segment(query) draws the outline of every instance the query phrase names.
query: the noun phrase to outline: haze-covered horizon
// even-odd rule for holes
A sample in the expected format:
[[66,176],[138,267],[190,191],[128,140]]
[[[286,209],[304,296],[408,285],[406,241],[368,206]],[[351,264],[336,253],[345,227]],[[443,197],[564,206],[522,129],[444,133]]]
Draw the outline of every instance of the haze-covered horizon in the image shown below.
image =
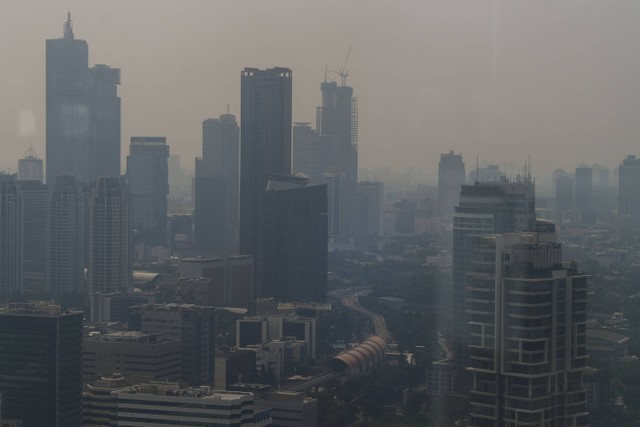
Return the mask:
[[45,39],[60,38],[67,11],[71,11],[76,38],[88,40],[90,64],[103,64],[122,69],[122,154],[127,155],[130,136],[163,135],[185,168],[193,169],[193,159],[201,151],[201,121],[227,112],[239,116],[240,72],[244,67],[290,67],[293,71],[293,122],[315,122],[315,107],[320,104],[320,83],[324,78],[324,68],[341,69],[350,45],[348,82],[359,100],[359,151],[361,168],[387,166],[398,171],[411,167],[436,170],[440,154],[451,150],[462,153],[469,172],[479,154],[480,164],[495,163],[521,165],[531,155],[535,175],[548,175],[555,167],[571,170],[581,163],[598,163],[614,168],[628,154],[640,154],[637,142],[640,129],[640,51],[639,2],[548,1],[376,1],[209,1],[48,1],[28,0],[5,5],[0,20],[0,44],[4,59],[0,67],[0,137],[2,141],[1,168],[16,170],[18,159],[31,144],[44,159]]

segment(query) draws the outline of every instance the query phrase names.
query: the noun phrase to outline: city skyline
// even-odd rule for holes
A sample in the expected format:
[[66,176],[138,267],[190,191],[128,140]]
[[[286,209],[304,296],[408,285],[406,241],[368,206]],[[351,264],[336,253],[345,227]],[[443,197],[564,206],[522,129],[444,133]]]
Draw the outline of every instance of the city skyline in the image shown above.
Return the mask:
[[[43,13],[26,20],[28,3],[12,6],[3,17],[12,36],[0,43],[11,60],[0,68],[0,87],[13,102],[1,105],[0,134],[10,155],[0,166],[14,171],[16,161],[31,143],[39,153],[44,153],[44,80],[43,39],[57,37],[67,9],[71,9],[75,35],[91,44],[90,63],[114,64],[122,69],[123,79],[119,90],[123,106],[122,145],[129,136],[153,132],[182,143],[176,149],[184,160],[195,157],[198,147],[199,119],[226,111],[239,115],[237,71],[248,65],[262,67],[287,66],[296,72],[293,121],[313,122],[316,101],[315,88],[324,78],[324,68],[339,70],[351,45],[348,85],[358,88],[360,103],[360,154],[363,166],[436,167],[438,155],[451,149],[469,158],[481,153],[481,162],[492,158],[519,165],[531,153],[535,175],[561,167],[569,169],[568,154],[575,145],[581,148],[582,161],[590,163],[600,159],[611,168],[634,149],[633,135],[638,132],[635,116],[640,113],[639,90],[632,84],[638,65],[630,41],[640,4],[618,4],[606,7],[572,1],[553,5],[553,13],[542,13],[547,6],[530,2],[513,4],[502,1],[463,6],[439,2],[411,3],[399,9],[384,1],[369,8],[359,21],[360,2],[342,6],[338,1],[320,4],[282,2],[272,6],[225,3],[216,7],[201,2],[189,9],[167,2],[154,2],[152,8],[144,1],[121,9],[95,2],[48,3],[38,7]],[[209,40],[226,39],[235,52],[219,47],[220,55],[197,55]],[[254,31],[242,31],[261,19],[269,24],[257,44]],[[283,18],[282,11],[306,10],[298,19]],[[548,150],[559,148],[558,165],[550,165]],[[299,31],[304,36],[301,41],[288,39],[287,33]],[[224,22],[217,22],[218,10],[228,13]],[[235,28],[228,23],[236,19],[244,23]],[[19,45],[8,41],[17,37],[24,42]],[[328,72],[329,80],[340,80],[334,73]],[[137,54],[143,49],[149,53],[143,57]],[[149,74],[150,67],[163,72]],[[141,20],[145,25],[145,32],[139,30]],[[539,38],[538,27],[546,29]],[[170,105],[181,105],[180,112]]]

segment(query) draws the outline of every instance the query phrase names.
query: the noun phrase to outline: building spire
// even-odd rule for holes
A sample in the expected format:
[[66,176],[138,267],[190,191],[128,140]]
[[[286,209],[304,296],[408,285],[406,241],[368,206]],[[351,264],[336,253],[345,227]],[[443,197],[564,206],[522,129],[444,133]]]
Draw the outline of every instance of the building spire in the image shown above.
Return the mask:
[[73,23],[71,19],[70,9],[69,11],[68,9],[67,20],[64,25],[64,38],[67,39],[72,39],[74,38],[73,29]]

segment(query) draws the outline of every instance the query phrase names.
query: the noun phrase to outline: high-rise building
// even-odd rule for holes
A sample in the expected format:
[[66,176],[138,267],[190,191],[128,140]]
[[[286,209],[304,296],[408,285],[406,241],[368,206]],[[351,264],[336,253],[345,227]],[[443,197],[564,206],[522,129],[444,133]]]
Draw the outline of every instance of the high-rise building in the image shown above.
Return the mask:
[[536,221],[535,210],[535,184],[530,178],[511,181],[505,179],[499,182],[491,183],[478,182],[473,185],[462,185],[459,202],[455,209],[453,220],[453,265],[452,269],[453,311],[453,353],[455,369],[459,382],[459,390],[464,391],[468,390],[465,369],[468,364],[468,318],[466,301],[467,275],[471,268],[472,237],[487,234],[534,230]]
[[461,154],[456,154],[452,151],[446,154],[441,154],[440,159],[438,173],[438,210],[442,218],[448,221],[452,219],[453,212],[455,207],[458,203],[461,186],[465,183],[465,166]]
[[132,207],[132,225],[134,232],[135,240],[150,246],[167,246],[167,196],[169,192],[168,164],[169,150],[165,137],[131,137],[130,153],[127,159],[127,179]]
[[292,114],[292,70],[285,68],[275,68],[263,70],[252,68],[245,68],[241,75],[241,158],[239,253],[255,256],[256,275],[259,279],[261,262],[259,252],[261,235],[260,226],[262,222],[262,202],[268,178],[272,174],[291,174]]
[[64,25],[63,38],[46,40],[46,171],[47,183],[53,183],[56,175],[71,175],[80,181],[90,182],[101,176],[120,174],[120,100],[117,94],[117,86],[120,82],[120,70],[98,65],[90,69],[88,63],[88,47],[86,41],[75,38],[70,13]]
[[140,312],[141,320],[141,329],[146,332],[164,332],[167,338],[181,339],[182,365],[182,380],[192,386],[201,385],[207,385],[212,384],[215,359],[215,308],[213,307],[190,304],[147,304],[134,307]]
[[125,177],[102,177],[98,179],[92,195],[90,214],[90,234],[89,281],[91,292],[111,292],[115,290],[124,290],[130,285],[132,274],[132,217],[130,197]]
[[24,157],[18,161],[18,180],[25,181],[36,181],[43,182],[44,177],[43,172],[43,161],[38,156],[36,152],[33,148],[29,148],[25,153]]
[[494,427],[524,425],[573,426],[587,426],[586,391],[583,376],[587,361],[586,334],[587,277],[576,270],[576,266],[562,267],[561,246],[556,241],[553,225],[548,223],[544,232],[517,233],[472,237],[471,269],[468,273],[469,346],[470,362],[468,369],[473,377],[470,397],[472,425],[480,427]]
[[72,292],[78,292],[83,291],[85,259],[85,208],[86,202],[83,192],[73,176],[57,175],[50,194],[49,204],[48,227],[46,251],[47,255],[46,272],[46,282],[49,292],[55,295]]
[[82,369],[82,313],[64,311],[59,307],[47,302],[36,302],[32,303],[8,303],[0,311],[0,394],[2,398],[0,417],[3,421],[16,420],[24,427],[73,427],[81,425]]
[[296,174],[303,174],[310,178],[310,184],[314,185],[323,184],[323,173],[339,173],[343,169],[340,165],[341,159],[341,147],[338,135],[321,135],[310,127],[308,123],[295,123],[293,129],[293,172]]
[[594,221],[593,202],[593,185],[592,168],[587,166],[580,166],[575,169],[574,190],[574,207],[575,221],[579,223],[589,223]]
[[554,171],[554,199],[555,211],[554,216],[556,224],[561,225],[571,218],[569,214],[573,212],[573,197],[574,181],[572,177],[564,172],[565,171],[558,170],[556,174]]
[[356,231],[356,221],[358,170],[358,121],[357,100],[353,95],[353,88],[346,85],[345,79],[340,86],[335,82],[321,82],[322,106],[317,108],[317,122],[316,126],[318,133],[322,136],[334,136],[338,138],[339,154],[336,164],[332,165],[332,169],[324,172],[337,172],[345,174],[345,235],[353,235]]
[[327,212],[328,236],[330,240],[344,238],[345,228],[345,212],[347,201],[345,200],[346,194],[346,175],[339,173],[324,173],[323,178],[326,185],[328,206]]
[[0,173],[0,301],[6,301],[22,292],[23,284],[23,211],[22,195],[15,175]]
[[629,155],[621,164],[618,169],[619,179],[619,214],[630,218],[632,224],[636,226],[640,225],[640,159],[637,159],[635,155]]
[[274,176],[269,181],[263,200],[263,218],[260,256],[262,263],[260,282],[257,297],[272,297],[284,301],[325,301],[327,292],[327,247],[328,243],[327,220],[327,190],[325,185],[306,186],[307,179],[293,176]]
[[47,221],[49,192],[47,186],[40,181],[35,180],[23,181],[18,180],[22,200],[23,246],[23,279],[26,287],[38,283],[41,287],[44,283],[46,259]]
[[359,234],[363,236],[377,237],[383,235],[383,219],[384,187],[383,183],[378,181],[374,182],[368,181],[363,181],[358,183],[358,214]]
[[239,172],[240,162],[239,129],[234,115],[226,114],[217,119],[208,119],[203,122],[202,129],[202,157],[196,160],[195,195],[195,205],[194,214],[196,247],[203,253],[224,255],[238,251],[239,209]]

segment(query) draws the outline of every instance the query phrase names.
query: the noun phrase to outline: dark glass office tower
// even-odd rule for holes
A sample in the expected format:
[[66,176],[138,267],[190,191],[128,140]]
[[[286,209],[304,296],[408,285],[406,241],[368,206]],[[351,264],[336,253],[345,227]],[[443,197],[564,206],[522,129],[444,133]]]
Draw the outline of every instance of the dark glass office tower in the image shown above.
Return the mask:
[[262,216],[262,202],[268,178],[271,174],[291,174],[292,117],[292,70],[285,68],[275,68],[264,70],[245,68],[241,74],[241,164],[240,187],[240,222],[239,245],[240,253],[254,256],[256,279],[255,285],[259,295],[261,271],[260,247]]
[[141,242],[151,246],[157,245],[162,246],[167,246],[167,196],[169,192],[168,169],[169,147],[166,143],[166,137],[131,137],[130,152],[127,158],[127,180],[132,206],[132,219],[136,242]]
[[307,179],[294,176],[273,176],[269,181],[263,202],[263,218],[261,248],[263,264],[261,280],[262,286],[260,297],[271,296],[283,301],[326,301],[327,285],[327,247],[328,243],[327,202],[327,185],[306,186]]
[[0,393],[2,401],[0,418],[4,421],[19,420],[24,427],[76,427],[81,425],[82,355],[82,313],[62,311],[59,307],[46,302],[10,303],[0,310]]
[[90,69],[88,63],[88,46],[85,40],[75,39],[70,13],[65,21],[63,38],[46,40],[46,182],[52,184],[56,175],[71,175],[80,181],[89,182],[93,181],[99,176],[120,175],[120,100],[117,94],[117,86],[120,82],[120,70],[103,65],[97,65]]
[[458,203],[461,186],[465,183],[465,166],[461,154],[454,154],[452,150],[446,154],[441,154],[440,159],[438,173],[438,211],[441,217],[447,222],[451,221],[454,208]]
[[479,182],[474,185],[462,185],[459,202],[453,217],[453,267],[452,271],[453,309],[453,335],[452,339],[454,362],[458,379],[458,389],[462,394],[469,391],[468,377],[465,373],[465,368],[468,364],[468,340],[469,336],[467,306],[467,275],[471,267],[472,237],[488,234],[521,231],[533,231],[535,227],[535,186],[530,177],[512,181],[507,180],[491,183]]
[[226,114],[216,119],[208,119],[202,122],[202,157],[196,159],[195,196],[195,207],[194,211],[195,225],[195,242],[198,250],[204,253],[224,255],[238,252],[239,209],[239,180],[240,156],[239,129],[234,115]]

